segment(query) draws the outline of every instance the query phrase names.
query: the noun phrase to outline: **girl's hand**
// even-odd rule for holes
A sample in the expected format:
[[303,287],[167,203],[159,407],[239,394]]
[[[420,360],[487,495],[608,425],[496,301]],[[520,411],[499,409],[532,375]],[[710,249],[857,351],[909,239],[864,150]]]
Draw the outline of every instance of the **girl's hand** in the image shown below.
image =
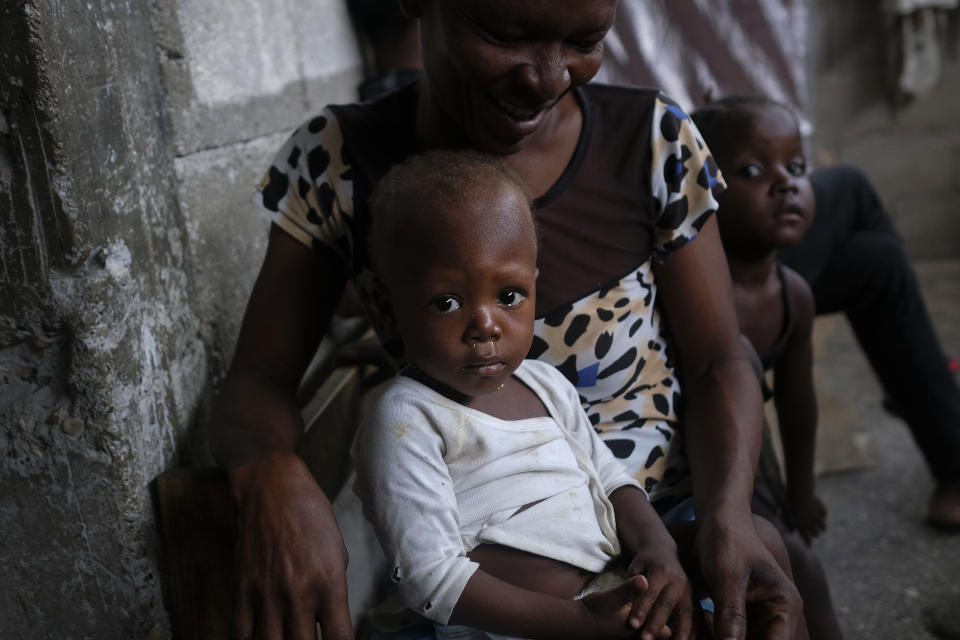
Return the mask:
[[805,542],[809,545],[811,541],[826,529],[826,509],[823,503],[816,495],[812,493],[804,499],[792,499],[788,500],[786,517],[788,524],[794,526]]
[[[642,640],[650,640],[661,637],[670,637],[670,629],[666,626],[669,620],[673,636],[679,640],[686,640],[691,637],[694,612],[692,586],[677,556],[675,547],[661,549],[652,545],[647,545],[637,553],[627,569],[628,576],[644,576],[649,586],[634,599],[628,622],[632,629],[642,629]],[[668,635],[662,636],[665,629]]]
[[591,593],[583,597],[579,602],[585,609],[589,618],[590,638],[628,638],[633,637],[638,626],[629,626],[628,618],[638,597],[642,595],[648,588],[648,581],[642,576],[635,576],[629,578],[621,584],[609,590]]

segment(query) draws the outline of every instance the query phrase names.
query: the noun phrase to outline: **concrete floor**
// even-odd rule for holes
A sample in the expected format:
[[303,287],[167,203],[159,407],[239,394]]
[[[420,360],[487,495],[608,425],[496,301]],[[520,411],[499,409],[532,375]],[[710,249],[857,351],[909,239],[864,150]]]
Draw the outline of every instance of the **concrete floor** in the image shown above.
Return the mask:
[[[840,624],[848,640],[877,639],[939,640],[960,637],[960,536],[940,533],[923,524],[933,483],[905,425],[882,409],[880,389],[842,316],[818,317],[816,332],[816,371],[821,410],[818,462],[822,470],[817,491],[828,507],[828,529],[813,545],[827,571]],[[917,269],[930,311],[947,354],[960,358],[960,261],[917,264]],[[942,627],[946,624],[953,626],[952,633]]]

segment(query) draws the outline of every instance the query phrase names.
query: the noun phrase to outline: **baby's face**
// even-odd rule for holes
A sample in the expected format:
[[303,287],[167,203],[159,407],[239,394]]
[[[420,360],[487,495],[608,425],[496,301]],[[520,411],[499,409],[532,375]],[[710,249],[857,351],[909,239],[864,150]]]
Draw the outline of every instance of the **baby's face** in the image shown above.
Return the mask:
[[735,249],[767,251],[796,244],[810,225],[814,214],[814,196],[807,172],[802,140],[794,117],[784,109],[773,106],[754,110],[752,123],[737,141],[735,150],[718,149],[716,158],[728,187],[720,197],[718,219],[725,246]]
[[528,352],[532,342],[535,304],[536,254],[535,232],[526,204],[514,189],[495,183],[479,201],[456,203],[457,210],[449,215],[440,214],[429,230],[417,232],[400,259],[391,261],[403,274],[387,274],[388,293],[395,322],[409,360],[428,376],[468,398],[496,391],[520,364]]

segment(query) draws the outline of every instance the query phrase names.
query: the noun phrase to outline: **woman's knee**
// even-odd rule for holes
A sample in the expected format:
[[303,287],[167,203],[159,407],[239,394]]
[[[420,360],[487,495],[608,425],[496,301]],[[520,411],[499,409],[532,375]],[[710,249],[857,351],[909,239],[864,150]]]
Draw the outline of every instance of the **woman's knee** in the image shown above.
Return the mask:
[[764,545],[771,553],[778,564],[787,576],[793,579],[793,574],[792,567],[784,536],[775,526],[766,519],[760,516],[754,515],[753,518],[755,527],[759,537]]
[[822,564],[810,546],[805,543],[800,536],[795,533],[786,532],[782,534],[783,540],[795,578],[799,581],[802,575],[806,584],[812,581],[825,584],[826,579]]

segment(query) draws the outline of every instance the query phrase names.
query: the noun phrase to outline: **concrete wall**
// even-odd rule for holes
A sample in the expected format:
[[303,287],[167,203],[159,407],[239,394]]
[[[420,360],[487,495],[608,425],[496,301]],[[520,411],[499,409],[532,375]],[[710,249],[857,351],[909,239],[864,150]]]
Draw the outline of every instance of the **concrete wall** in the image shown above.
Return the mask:
[[910,99],[895,90],[901,67],[901,33],[898,25],[883,11],[883,4],[874,0],[816,0],[815,46],[810,85],[814,94],[817,156],[818,162],[848,162],[862,167],[873,180],[906,241],[908,252],[916,259],[960,259],[960,103],[960,9],[944,14],[940,34],[941,69],[937,85],[925,96]]
[[232,350],[243,306],[263,252],[266,228],[247,201],[274,148],[293,127],[326,102],[352,99],[361,63],[339,0],[154,0],[37,1],[0,4],[0,541],[0,638],[163,638],[169,636],[150,489],[152,478],[168,467],[209,462],[200,428]]
[[[361,63],[340,0],[90,0],[38,0],[0,4],[0,471],[0,638],[165,638],[168,634],[150,489],[152,478],[171,466],[209,462],[199,429],[232,350],[242,309],[263,252],[266,226],[248,203],[251,188],[285,134],[324,103],[352,99]],[[891,30],[874,2],[811,0],[820,16],[812,89],[816,100],[817,141],[827,157],[861,164],[876,181],[917,257],[960,257],[960,222],[954,213],[960,173],[960,81],[955,50],[948,50],[939,86],[922,100],[893,101],[888,88]]]

